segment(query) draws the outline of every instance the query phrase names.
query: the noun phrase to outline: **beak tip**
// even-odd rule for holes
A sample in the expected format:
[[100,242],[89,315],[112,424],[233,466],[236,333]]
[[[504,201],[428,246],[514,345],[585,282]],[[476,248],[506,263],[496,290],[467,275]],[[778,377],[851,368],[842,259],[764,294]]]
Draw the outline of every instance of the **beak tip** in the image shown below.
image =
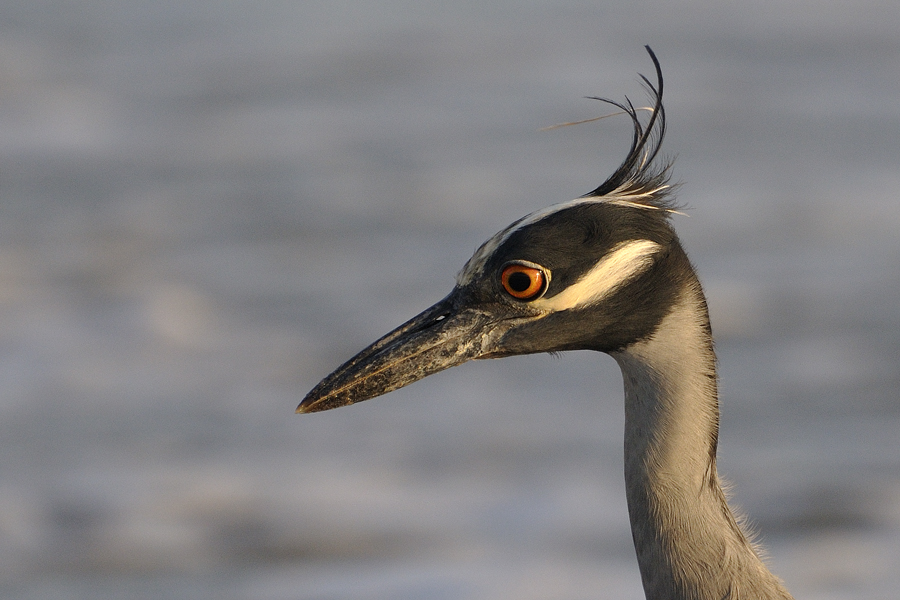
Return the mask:
[[304,414],[320,412],[355,403],[355,401],[348,398],[343,395],[337,394],[321,396],[317,394],[315,395],[311,392],[298,406],[295,411],[295,414]]
[[306,414],[316,412],[323,410],[323,408],[317,400],[307,397],[298,405],[295,411],[295,414]]
[[299,404],[295,410],[295,414],[305,414],[321,410],[321,407],[316,408],[321,402],[322,398],[317,396],[319,394],[312,394],[317,390],[313,390],[313,392],[308,393]]

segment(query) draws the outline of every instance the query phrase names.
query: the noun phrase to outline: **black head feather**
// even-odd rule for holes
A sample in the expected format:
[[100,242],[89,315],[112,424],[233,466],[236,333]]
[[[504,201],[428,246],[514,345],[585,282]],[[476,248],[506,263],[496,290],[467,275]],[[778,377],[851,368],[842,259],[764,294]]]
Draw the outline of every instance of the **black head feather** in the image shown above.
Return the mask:
[[655,67],[657,82],[655,86],[646,76],[640,75],[653,104],[652,113],[646,125],[642,123],[633,104],[626,96],[625,103],[601,97],[590,97],[620,109],[631,118],[633,125],[633,134],[631,147],[627,156],[614,173],[595,189],[581,197],[584,198],[601,197],[613,194],[626,197],[635,204],[667,211],[672,211],[677,208],[671,202],[667,193],[671,163],[667,162],[661,166],[655,164],[666,130],[666,118],[663,103],[663,80],[660,63],[650,46],[645,47]]

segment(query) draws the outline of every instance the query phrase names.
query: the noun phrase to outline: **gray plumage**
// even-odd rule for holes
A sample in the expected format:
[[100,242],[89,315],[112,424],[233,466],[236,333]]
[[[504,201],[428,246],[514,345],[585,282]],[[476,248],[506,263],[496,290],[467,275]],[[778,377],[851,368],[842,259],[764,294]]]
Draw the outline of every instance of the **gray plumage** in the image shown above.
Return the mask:
[[298,412],[315,412],[364,401],[466,361],[530,353],[585,349],[610,353],[622,370],[625,392],[625,480],[631,527],[645,594],[651,600],[791,599],[779,580],[769,572],[728,506],[717,472],[718,407],[716,363],[706,303],[698,278],[669,221],[675,209],[668,180],[670,164],[655,164],[665,129],[662,76],[657,59],[647,47],[657,71],[657,85],[643,78],[655,105],[645,126],[631,104],[607,101],[630,115],[634,127],[631,151],[616,172],[585,197],[538,211],[517,221],[484,243],[459,273],[456,286],[447,297],[358,354],[317,385],[298,406]]

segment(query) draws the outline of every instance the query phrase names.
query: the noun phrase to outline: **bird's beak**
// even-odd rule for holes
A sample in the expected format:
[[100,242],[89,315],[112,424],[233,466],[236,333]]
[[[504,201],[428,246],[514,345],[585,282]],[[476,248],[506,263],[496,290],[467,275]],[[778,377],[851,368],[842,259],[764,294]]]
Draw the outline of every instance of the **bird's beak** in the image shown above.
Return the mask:
[[457,290],[446,298],[386,335],[352,358],[316,386],[298,406],[296,413],[311,413],[353,404],[381,395],[410,384],[432,374],[491,353],[498,333],[496,319],[483,310],[464,306]]

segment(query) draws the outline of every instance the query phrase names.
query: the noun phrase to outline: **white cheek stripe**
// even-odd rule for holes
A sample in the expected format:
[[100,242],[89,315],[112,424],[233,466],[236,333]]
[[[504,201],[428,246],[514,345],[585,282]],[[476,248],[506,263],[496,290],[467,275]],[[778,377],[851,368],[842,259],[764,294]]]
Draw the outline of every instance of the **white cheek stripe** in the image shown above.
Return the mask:
[[576,282],[558,294],[550,298],[542,298],[530,304],[535,307],[550,312],[560,311],[590,305],[598,302],[624,284],[645,271],[652,265],[654,255],[661,249],[660,244],[647,240],[633,240],[619,244]]

